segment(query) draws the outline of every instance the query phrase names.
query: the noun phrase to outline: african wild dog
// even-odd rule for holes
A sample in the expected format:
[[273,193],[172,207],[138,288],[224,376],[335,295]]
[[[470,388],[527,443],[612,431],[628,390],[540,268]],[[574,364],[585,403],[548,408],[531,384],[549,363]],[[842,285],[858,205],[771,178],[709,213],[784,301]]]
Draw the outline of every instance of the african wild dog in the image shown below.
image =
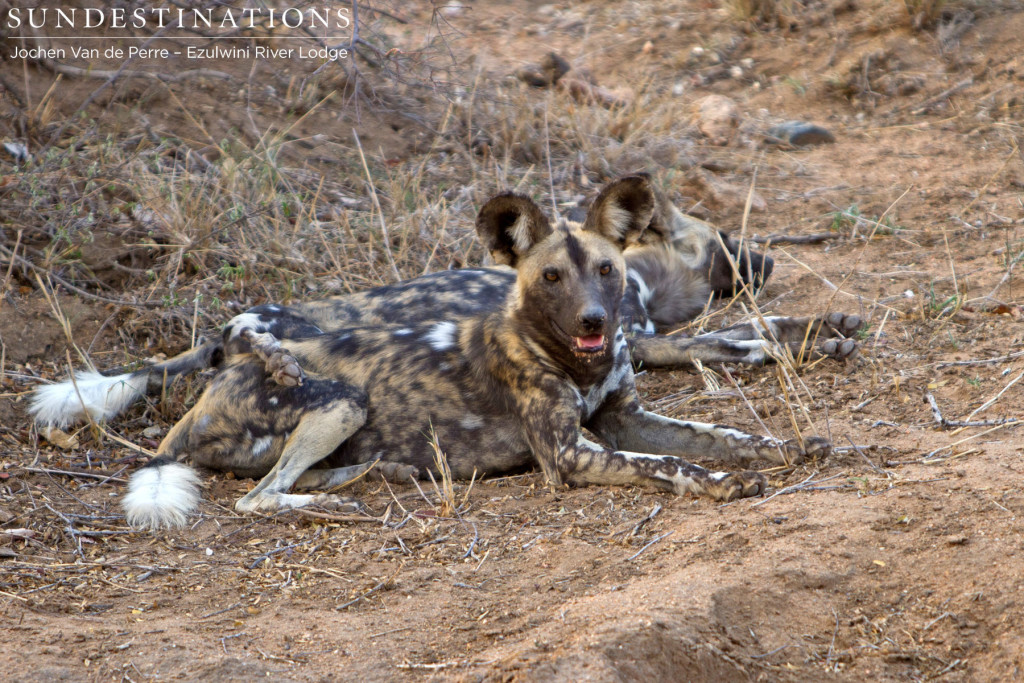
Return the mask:
[[[639,404],[626,341],[620,327],[620,311],[627,280],[622,248],[644,233],[656,205],[649,178],[632,175],[605,186],[581,224],[566,222],[553,227],[532,200],[507,192],[484,204],[477,219],[477,233],[491,249],[516,270],[516,280],[501,306],[464,317],[406,324],[351,328],[305,339],[277,341],[272,335],[247,330],[242,334],[259,352],[230,357],[201,398],[160,444],[157,458],[132,475],[124,504],[131,525],[152,528],[182,524],[198,501],[194,472],[181,461],[263,479],[235,504],[238,511],[271,510],[346,502],[333,494],[291,494],[290,489],[332,488],[364,471],[376,461],[417,474],[434,471],[435,445],[445,453],[454,478],[501,473],[539,465],[550,484],[648,484],[680,493],[692,492],[723,500],[761,494],[766,482],[758,471],[710,472],[676,456],[710,456],[744,466],[758,458],[783,462],[829,453],[830,443],[815,436],[804,440],[805,448],[719,426],[675,420],[646,412]],[[283,386],[269,377],[263,358],[279,347],[305,370],[305,379],[295,386]],[[582,436],[584,426],[608,445],[599,445]]]
[[[708,224],[682,213],[655,188],[656,206],[648,228],[626,245],[627,283],[621,308],[622,322],[634,364],[643,368],[676,367],[695,361],[761,364],[772,358],[775,342],[789,346],[794,355],[806,346],[805,352],[844,360],[857,352],[856,341],[846,338],[861,325],[858,316],[833,313],[824,317],[767,317],[755,324],[743,324],[695,337],[654,334],[676,328],[701,312],[712,294],[732,294],[737,280],[757,288],[772,274],[772,258],[743,248]],[[500,308],[515,284],[515,272],[500,245],[487,245],[498,267],[443,271],[366,291],[291,305],[263,304],[237,316],[225,326],[221,340],[207,342],[174,358],[131,372],[78,372],[75,380],[37,387],[31,409],[38,424],[63,426],[86,417],[107,421],[147,394],[160,395],[168,379],[218,365],[227,357],[251,351],[246,332],[268,333],[282,340],[336,332],[352,325],[407,324],[460,319]],[[280,383],[295,384],[301,372],[298,365],[277,353],[268,358],[269,368]],[[566,219],[579,223],[587,214],[581,207],[571,211]]]

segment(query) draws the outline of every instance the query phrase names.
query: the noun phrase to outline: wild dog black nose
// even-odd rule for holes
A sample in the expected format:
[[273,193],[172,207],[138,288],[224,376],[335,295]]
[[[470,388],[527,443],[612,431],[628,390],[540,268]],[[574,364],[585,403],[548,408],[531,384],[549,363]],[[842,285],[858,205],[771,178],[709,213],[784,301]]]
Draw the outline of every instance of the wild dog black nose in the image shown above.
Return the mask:
[[606,319],[606,313],[603,307],[592,307],[585,310],[580,314],[579,319],[582,326],[589,330],[595,330],[602,327]]

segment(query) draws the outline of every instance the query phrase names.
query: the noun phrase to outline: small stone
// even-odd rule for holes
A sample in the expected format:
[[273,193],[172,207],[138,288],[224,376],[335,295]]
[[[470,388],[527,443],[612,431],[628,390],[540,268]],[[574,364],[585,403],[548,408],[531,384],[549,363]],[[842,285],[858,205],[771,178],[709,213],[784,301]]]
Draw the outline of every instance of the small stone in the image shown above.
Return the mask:
[[571,70],[572,68],[568,61],[555,52],[550,52],[541,59],[540,67],[546,76],[552,84],[557,83],[559,79]]
[[551,83],[545,76],[541,70],[535,65],[523,66],[515,72],[515,76],[520,80],[533,87],[540,88],[550,87]]
[[952,535],[947,537],[946,540],[947,544],[952,545],[963,545],[967,544],[968,540],[967,536],[962,534],[958,535]]
[[722,95],[713,94],[703,98],[696,103],[695,121],[699,131],[714,145],[726,145],[733,139],[740,120],[739,110],[735,102],[731,99]]
[[796,120],[792,120],[773,126],[768,132],[768,142],[777,144],[781,142],[796,146],[816,145],[835,142],[835,137],[830,131],[820,126]]
[[41,435],[49,442],[56,447],[67,450],[75,450],[79,448],[80,443],[76,435],[67,433],[55,427],[46,427],[41,430]]

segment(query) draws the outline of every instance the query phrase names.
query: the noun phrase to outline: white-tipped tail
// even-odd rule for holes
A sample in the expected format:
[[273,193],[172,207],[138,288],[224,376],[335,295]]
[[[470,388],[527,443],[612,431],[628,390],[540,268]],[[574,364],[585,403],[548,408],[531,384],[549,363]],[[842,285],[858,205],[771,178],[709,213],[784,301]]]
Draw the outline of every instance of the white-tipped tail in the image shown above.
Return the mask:
[[128,490],[122,501],[128,523],[133,527],[153,529],[179,527],[186,525],[188,515],[197,508],[200,498],[197,473],[186,465],[168,460],[158,460],[136,471],[129,479]]
[[62,428],[87,416],[97,421],[106,421],[116,416],[145,395],[147,380],[145,373],[129,373],[111,376],[104,376],[97,372],[76,372],[74,382],[68,380],[54,384],[37,386],[29,410],[37,424]]

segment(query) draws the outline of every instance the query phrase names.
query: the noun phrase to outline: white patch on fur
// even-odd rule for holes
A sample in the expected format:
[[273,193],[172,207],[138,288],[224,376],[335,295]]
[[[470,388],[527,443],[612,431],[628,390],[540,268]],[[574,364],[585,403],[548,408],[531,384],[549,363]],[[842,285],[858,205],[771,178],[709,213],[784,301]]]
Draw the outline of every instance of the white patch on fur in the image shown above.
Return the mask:
[[274,406],[278,405],[278,398],[276,397],[270,397],[268,400],[268,404]]
[[282,311],[281,307],[275,304],[267,305],[266,309],[268,312],[275,313]]
[[413,334],[413,330],[408,328],[403,328],[395,331],[394,334],[396,336],[407,336]]
[[186,524],[188,515],[197,508],[199,500],[198,477],[194,470],[181,463],[171,462],[156,466],[144,467],[136,471],[129,479],[128,490],[122,501],[128,523],[133,527],[153,529],[180,527]]
[[738,362],[753,365],[759,365],[764,363],[769,354],[768,351],[770,342],[762,340],[744,340],[735,342],[738,346],[747,348],[746,355]]
[[699,433],[706,433],[713,434],[717,436],[730,437],[739,441],[750,441],[758,438],[740,430],[713,424],[689,421],[678,420],[653,413],[647,412],[646,415],[649,419],[670,423],[681,424]]
[[631,268],[627,270],[627,277],[633,280],[637,287],[639,300],[642,307],[646,310],[652,294],[644,279],[637,270]]
[[[588,419],[604,402],[609,394],[620,387],[628,373],[632,372],[631,362],[627,360],[615,364],[601,384],[591,388],[583,398],[584,402],[584,419]],[[619,347],[619,340],[616,339],[616,354]],[[625,345],[624,337],[620,344]]]
[[268,435],[268,436],[259,437],[253,441],[252,452],[253,457],[258,458],[269,449],[273,441],[273,437]]
[[227,325],[230,328],[229,341],[236,339],[243,329],[251,329],[255,332],[259,333],[263,333],[267,331],[268,327],[259,314],[251,313],[243,313],[236,316],[229,321]]
[[478,415],[472,414],[467,414],[461,418],[459,423],[462,428],[468,430],[473,430],[482,428],[484,425],[484,419]]
[[435,351],[445,351],[451,349],[455,344],[457,330],[457,326],[454,322],[448,321],[443,321],[435,324],[427,334],[423,338]]
[[62,428],[87,416],[96,421],[106,421],[118,415],[134,402],[145,396],[147,381],[145,374],[138,376],[128,373],[108,377],[96,372],[76,372],[74,383],[70,380],[50,385],[39,386],[35,390],[29,410],[37,424]]

